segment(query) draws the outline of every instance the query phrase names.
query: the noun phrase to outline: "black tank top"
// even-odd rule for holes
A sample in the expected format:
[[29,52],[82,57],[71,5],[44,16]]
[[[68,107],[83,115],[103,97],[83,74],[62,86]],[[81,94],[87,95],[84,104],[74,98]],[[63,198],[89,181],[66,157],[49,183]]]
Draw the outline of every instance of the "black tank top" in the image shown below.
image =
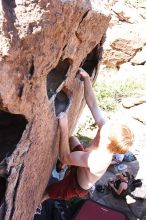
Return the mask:
[[[113,195],[118,198],[120,197],[121,198],[125,198],[125,197],[127,194],[128,186],[127,189],[122,191],[120,195],[118,195],[113,189]],[[115,181],[114,186],[117,190],[118,190],[121,183],[124,182],[128,184],[128,182],[127,181],[118,179],[118,180]]]

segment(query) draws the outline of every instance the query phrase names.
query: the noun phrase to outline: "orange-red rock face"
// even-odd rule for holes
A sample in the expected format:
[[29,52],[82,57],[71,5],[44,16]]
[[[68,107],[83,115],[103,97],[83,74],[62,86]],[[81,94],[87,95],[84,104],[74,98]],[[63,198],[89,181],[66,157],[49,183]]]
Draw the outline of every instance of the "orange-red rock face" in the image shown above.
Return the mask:
[[79,67],[82,66],[92,76],[97,74],[101,57],[102,45],[102,41],[110,19],[109,13],[105,7],[102,1],[69,1],[51,0],[53,1],[37,0],[26,0],[24,1],[2,1],[0,8],[0,91],[0,117],[4,119],[0,123],[0,129],[2,133],[0,145],[1,163],[6,160],[8,175],[8,183],[5,196],[6,208],[4,215],[6,220],[27,220],[31,219],[36,208],[40,201],[41,197],[49,178],[52,167],[57,158],[58,152],[59,133],[57,115],[62,111],[68,111],[69,121],[69,130],[71,134],[75,126],[80,113],[84,105],[83,92],[83,83],[76,76]]

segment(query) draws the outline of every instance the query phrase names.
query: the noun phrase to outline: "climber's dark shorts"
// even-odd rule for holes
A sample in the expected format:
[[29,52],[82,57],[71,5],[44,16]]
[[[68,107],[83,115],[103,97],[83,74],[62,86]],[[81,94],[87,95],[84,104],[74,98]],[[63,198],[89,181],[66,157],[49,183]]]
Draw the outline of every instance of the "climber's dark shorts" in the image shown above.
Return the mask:
[[[75,197],[79,197],[81,198],[87,195],[88,194],[88,190],[85,190],[80,187],[77,181],[77,167],[73,166],[72,165],[70,169],[67,173],[64,178],[64,179],[52,184],[49,187],[48,185],[47,191],[49,195],[50,199],[54,199],[67,200]],[[72,150],[75,151],[84,151],[84,149],[82,145],[78,145]]]

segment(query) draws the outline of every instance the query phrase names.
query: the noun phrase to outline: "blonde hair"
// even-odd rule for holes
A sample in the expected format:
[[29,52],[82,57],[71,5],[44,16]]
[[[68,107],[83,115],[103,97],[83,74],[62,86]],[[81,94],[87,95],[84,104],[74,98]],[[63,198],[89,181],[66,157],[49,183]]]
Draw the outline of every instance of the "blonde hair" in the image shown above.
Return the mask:
[[134,135],[130,128],[126,124],[118,122],[119,121],[114,121],[110,123],[109,129],[109,133],[108,137],[110,140],[111,141],[109,145],[108,146],[108,150],[113,153],[125,154],[126,153],[131,149],[129,148],[133,145],[134,139]]

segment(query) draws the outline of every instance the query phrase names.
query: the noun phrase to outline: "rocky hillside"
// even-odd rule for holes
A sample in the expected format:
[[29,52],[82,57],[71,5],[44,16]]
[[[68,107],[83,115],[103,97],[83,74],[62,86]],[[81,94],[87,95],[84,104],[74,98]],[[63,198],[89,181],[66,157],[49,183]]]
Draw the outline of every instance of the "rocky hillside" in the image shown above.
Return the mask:
[[122,0],[118,1],[110,0],[111,13],[112,17],[110,23],[107,33],[107,37],[104,46],[104,51],[103,64],[108,67],[112,67],[117,68],[118,72],[122,74],[126,74],[129,73],[133,74],[138,72],[145,73],[146,71],[146,13],[146,1],[132,1],[128,0],[126,1]]

